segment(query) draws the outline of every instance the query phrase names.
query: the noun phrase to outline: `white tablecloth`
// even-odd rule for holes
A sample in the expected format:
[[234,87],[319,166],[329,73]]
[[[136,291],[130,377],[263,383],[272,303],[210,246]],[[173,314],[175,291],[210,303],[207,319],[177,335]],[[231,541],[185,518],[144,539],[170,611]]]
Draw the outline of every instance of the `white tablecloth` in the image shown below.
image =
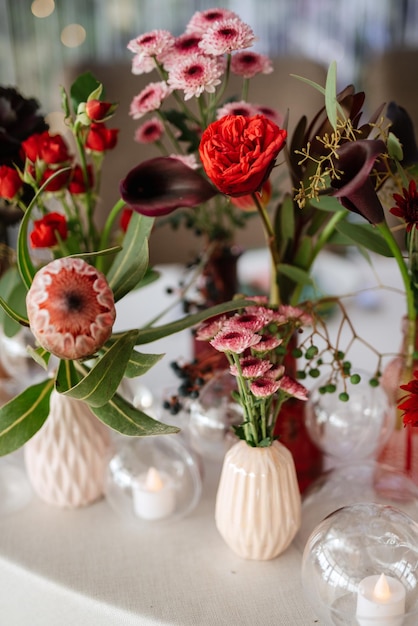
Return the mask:
[[[44,504],[34,497],[24,509],[0,518],[0,626],[136,626],[140,625],[195,626],[230,625],[251,626],[307,626],[320,623],[303,598],[300,576],[301,554],[294,545],[278,558],[268,562],[246,561],[234,555],[219,536],[214,523],[214,501],[219,471],[218,464],[206,462],[202,499],[195,510],[185,518],[171,523],[146,524],[140,527],[127,525],[104,500],[80,510],[61,510]],[[382,350],[397,351],[400,339],[400,320],[404,309],[403,296],[390,290],[376,291],[377,301],[348,298],[347,306],[354,321],[358,321],[371,344]],[[172,298],[165,293],[165,286],[171,286],[177,274],[169,269],[161,282],[128,297],[120,304],[119,327],[133,327],[149,319],[163,301]],[[155,392],[177,382],[169,367],[170,360],[189,355],[188,335],[183,334],[146,347],[149,352],[166,351],[168,356],[142,380]],[[328,277],[336,273],[338,290],[344,284],[351,290],[370,285],[374,278],[364,261],[356,260],[340,267],[325,258],[324,262]],[[380,277],[386,285],[396,286],[400,281],[392,261],[379,260]],[[357,358],[364,369],[368,363],[360,344],[353,351],[353,364]],[[254,259],[250,257],[248,268],[255,269]],[[336,328],[336,321],[331,320],[330,326]],[[13,460],[19,463],[19,454]]]

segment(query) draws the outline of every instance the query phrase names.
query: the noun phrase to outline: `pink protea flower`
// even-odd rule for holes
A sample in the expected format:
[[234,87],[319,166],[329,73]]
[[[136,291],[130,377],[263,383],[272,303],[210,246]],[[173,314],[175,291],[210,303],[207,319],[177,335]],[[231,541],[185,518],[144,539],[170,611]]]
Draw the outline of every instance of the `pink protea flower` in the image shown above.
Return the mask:
[[130,106],[130,114],[134,119],[138,119],[148,112],[158,110],[165,99],[170,95],[171,91],[170,87],[163,81],[150,83],[136,96],[133,99]]
[[266,324],[266,317],[264,314],[264,310],[265,309],[261,308],[251,313],[247,312],[241,314],[237,314],[231,317],[228,321],[227,325],[229,330],[234,330],[247,329],[256,332],[262,329]]
[[271,396],[275,393],[280,389],[280,382],[279,382],[267,377],[261,377],[254,380],[250,383],[250,389],[254,396],[261,398],[266,398]]
[[127,45],[128,49],[135,54],[141,55],[144,57],[157,57],[173,45],[175,38],[168,30],[157,29],[143,34],[134,39],[130,40]]
[[167,82],[171,89],[180,90],[184,92],[184,99],[188,100],[193,97],[198,97],[205,91],[212,94],[215,90],[215,87],[221,83],[222,68],[215,59],[199,54],[194,54],[175,64],[170,70]]
[[294,397],[301,400],[308,400],[308,390],[301,384],[295,380],[286,375],[283,375],[279,382],[280,388],[282,390],[290,396]]
[[220,119],[227,115],[241,115],[245,116],[250,117],[254,115],[258,112],[253,105],[247,102],[242,100],[243,101],[230,102],[226,103],[216,111],[216,119]]
[[194,32],[203,34],[207,31],[208,27],[213,25],[216,22],[228,19],[238,18],[239,16],[234,12],[230,10],[222,8],[213,8],[203,11],[199,11],[194,14],[189,21],[186,28],[186,33]]
[[93,355],[107,340],[111,334],[116,315],[113,294],[103,274],[80,258],[65,257],[54,260],[42,268],[36,273],[26,299],[27,311],[31,330],[41,346],[56,356],[63,359],[80,359]]
[[252,78],[259,73],[268,74],[273,72],[273,67],[271,59],[267,56],[250,51],[243,52],[239,52],[233,55],[231,61],[231,70],[234,74],[239,75],[247,79]]
[[221,352],[231,352],[236,354],[240,354],[249,348],[257,344],[260,340],[261,336],[248,330],[242,329],[244,330],[228,330],[220,331],[209,343],[217,350]]
[[[272,367],[272,363],[268,360],[258,358],[251,356],[240,359],[240,364],[243,378],[252,379],[264,376]],[[230,371],[232,375],[237,376],[239,375],[238,369],[236,365],[232,364],[230,367]]]
[[220,317],[213,318],[208,321],[201,324],[196,333],[195,338],[201,341],[208,341],[216,336],[224,327],[227,317],[224,315],[218,316]]
[[237,17],[215,22],[212,26],[207,29],[203,35],[199,46],[204,53],[210,55],[218,56],[238,50],[250,47],[254,43],[255,39],[254,33],[250,26],[244,23],[241,19]]
[[137,128],[134,135],[134,138],[136,142],[143,144],[155,143],[155,142],[159,141],[164,133],[164,126],[161,120],[156,117],[152,117]]
[[260,337],[260,341],[256,344],[258,345],[253,346],[253,350],[258,353],[263,353],[268,351],[273,350],[282,344],[282,339],[274,335],[264,334]]

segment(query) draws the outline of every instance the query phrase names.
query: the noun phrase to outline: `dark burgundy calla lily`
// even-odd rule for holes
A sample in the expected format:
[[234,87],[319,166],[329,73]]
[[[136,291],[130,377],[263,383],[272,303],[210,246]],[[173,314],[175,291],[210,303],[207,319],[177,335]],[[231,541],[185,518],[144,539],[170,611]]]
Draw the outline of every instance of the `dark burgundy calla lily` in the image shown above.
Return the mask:
[[403,153],[403,157],[402,164],[405,166],[411,165],[418,162],[418,149],[416,141],[413,122],[405,108],[401,107],[397,103],[392,101],[388,104],[386,114],[391,123],[390,131],[396,136],[402,145]]
[[384,211],[376,192],[370,176],[373,167],[378,157],[386,152],[386,146],[382,140],[361,140],[344,143],[337,151],[338,157],[335,161],[335,167],[342,173],[340,179],[334,178],[330,185],[337,190],[332,195],[338,198],[342,205],[350,211],[360,214],[372,224],[378,224],[385,220]]
[[143,162],[131,170],[121,182],[120,187],[120,193],[122,198],[130,208],[143,215],[154,217],[166,215],[181,207],[186,208],[195,207],[219,193],[205,178],[196,171],[187,166],[177,159],[168,157],[158,157],[153,159]]

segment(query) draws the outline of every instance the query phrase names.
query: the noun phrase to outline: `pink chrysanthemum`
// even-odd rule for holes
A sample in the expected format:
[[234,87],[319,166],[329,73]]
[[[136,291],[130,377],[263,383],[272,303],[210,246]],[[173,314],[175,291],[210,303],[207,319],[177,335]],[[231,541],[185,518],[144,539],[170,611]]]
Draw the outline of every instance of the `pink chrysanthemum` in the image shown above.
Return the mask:
[[286,375],[284,375],[279,382],[281,391],[282,390],[290,396],[294,397],[301,400],[308,400],[308,391],[303,385]]
[[160,140],[164,132],[164,126],[160,119],[156,117],[152,117],[152,118],[145,122],[140,126],[136,130],[134,136],[135,141],[139,143],[144,144],[154,143]]
[[186,33],[194,32],[203,34],[207,31],[208,27],[213,25],[216,22],[228,19],[238,18],[239,16],[234,12],[230,10],[222,8],[213,8],[203,11],[199,11],[194,14],[189,21],[186,27]]
[[277,312],[274,316],[274,321],[279,324],[285,324],[290,321],[294,322],[298,322],[300,326],[306,326],[311,325],[313,321],[313,317],[302,309],[298,307],[294,307],[290,305],[279,305]]
[[168,30],[157,29],[143,34],[134,39],[130,40],[127,45],[128,49],[135,54],[141,55],[144,57],[150,57],[154,56],[157,57],[163,53],[174,44],[175,38]]
[[185,155],[173,154],[169,154],[170,158],[176,159],[178,160],[189,167],[194,170],[199,168],[199,163],[198,163],[195,155],[193,154]]
[[254,43],[255,39],[254,33],[250,26],[246,24],[239,18],[232,18],[223,20],[219,22],[215,22],[203,35],[199,47],[205,54],[218,56],[238,50],[250,47]]
[[171,91],[167,84],[163,81],[150,83],[132,100],[130,107],[130,114],[134,119],[138,119],[148,112],[158,110],[165,99],[170,95]]
[[218,333],[209,343],[217,350],[221,352],[231,352],[236,354],[240,354],[249,348],[257,344],[260,340],[261,336],[248,330],[242,329],[244,330],[225,330]]
[[284,119],[283,115],[277,110],[267,106],[255,104],[254,106],[257,114],[261,114],[276,124],[277,126],[282,127]]
[[281,379],[285,372],[285,365],[275,364],[266,372],[265,376],[272,379],[277,380]]
[[166,70],[171,69],[180,60],[197,53],[202,54],[198,44],[201,40],[201,34],[190,32],[191,33],[186,33],[176,38],[172,46],[162,55],[160,59]]
[[271,59],[265,55],[250,51],[240,52],[233,55],[231,61],[231,71],[235,74],[243,77],[247,79],[253,78],[255,76],[260,73],[268,74],[273,72],[273,67]]
[[202,341],[208,341],[214,338],[224,327],[227,317],[224,315],[218,317],[210,319],[210,320],[201,324],[198,329],[195,336],[196,339]]
[[274,335],[266,334],[262,334],[260,341],[257,345],[253,347],[253,350],[258,353],[263,353],[267,351],[273,350],[282,344],[282,339]]
[[153,71],[156,67],[156,63],[154,57],[148,57],[140,54],[136,54],[133,59],[131,66],[131,70],[134,75],[139,75],[149,73]]
[[216,119],[220,119],[227,115],[241,115],[249,117],[256,115],[258,111],[256,111],[255,107],[251,104],[245,101],[239,101],[235,102],[229,102],[225,104],[217,110],[216,115]]
[[270,378],[266,377],[261,377],[254,380],[250,383],[250,389],[253,394],[257,397],[262,398],[266,398],[271,396],[278,391],[280,387],[280,383]]
[[246,312],[242,314],[237,314],[231,317],[228,321],[227,325],[229,330],[234,330],[247,329],[256,332],[262,329],[266,324],[266,319],[263,308],[259,308],[258,310],[250,313]]
[[221,80],[222,70],[215,59],[199,54],[194,54],[177,63],[170,71],[167,82],[172,89],[184,91],[184,99],[188,100],[193,97],[198,97],[205,91],[212,93],[215,91],[215,87],[220,84]]
[[[261,359],[256,357],[249,356],[244,358],[240,359],[240,364],[243,377],[247,379],[252,379],[260,377],[264,375],[272,368],[272,364],[270,361]],[[239,375],[238,369],[236,365],[232,364],[230,367],[230,371],[232,375],[237,376]]]
[[41,346],[58,357],[64,359],[79,359],[93,355],[107,340],[111,334],[116,315],[113,294],[103,274],[80,258],[65,257],[52,261],[36,273],[26,298],[27,312],[31,330]]

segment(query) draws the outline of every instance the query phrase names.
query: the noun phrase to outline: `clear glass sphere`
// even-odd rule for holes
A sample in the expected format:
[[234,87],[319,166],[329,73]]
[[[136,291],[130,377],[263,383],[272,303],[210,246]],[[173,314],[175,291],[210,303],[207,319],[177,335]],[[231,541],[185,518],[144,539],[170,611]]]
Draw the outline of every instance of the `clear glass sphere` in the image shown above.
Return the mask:
[[[353,626],[416,626],[418,622],[418,524],[407,515],[396,508],[372,503],[365,503],[344,507],[331,514],[314,529],[308,540],[303,554],[301,575],[304,593],[315,611],[315,618],[319,617],[324,625]],[[378,592],[375,581],[383,575],[390,588],[384,595]],[[404,597],[404,607],[397,594],[399,589]],[[366,596],[361,591],[362,587],[368,589]]]
[[393,431],[396,416],[394,407],[390,404],[384,391],[380,386],[372,387],[369,383],[370,375],[360,371],[361,379],[358,384],[352,384],[348,378],[346,382],[349,401],[340,401],[339,394],[345,390],[341,379],[334,393],[321,393],[320,390],[326,382],[325,378],[320,379],[311,391],[306,407],[305,422],[310,437],[323,453],[333,458],[334,463],[375,458],[378,452],[385,444]]
[[160,521],[171,521],[183,517],[192,511],[201,499],[202,483],[198,459],[188,448],[182,439],[174,434],[142,438],[121,438],[115,440],[115,452],[109,462],[106,482],[105,495],[112,509],[126,520],[137,524]]

